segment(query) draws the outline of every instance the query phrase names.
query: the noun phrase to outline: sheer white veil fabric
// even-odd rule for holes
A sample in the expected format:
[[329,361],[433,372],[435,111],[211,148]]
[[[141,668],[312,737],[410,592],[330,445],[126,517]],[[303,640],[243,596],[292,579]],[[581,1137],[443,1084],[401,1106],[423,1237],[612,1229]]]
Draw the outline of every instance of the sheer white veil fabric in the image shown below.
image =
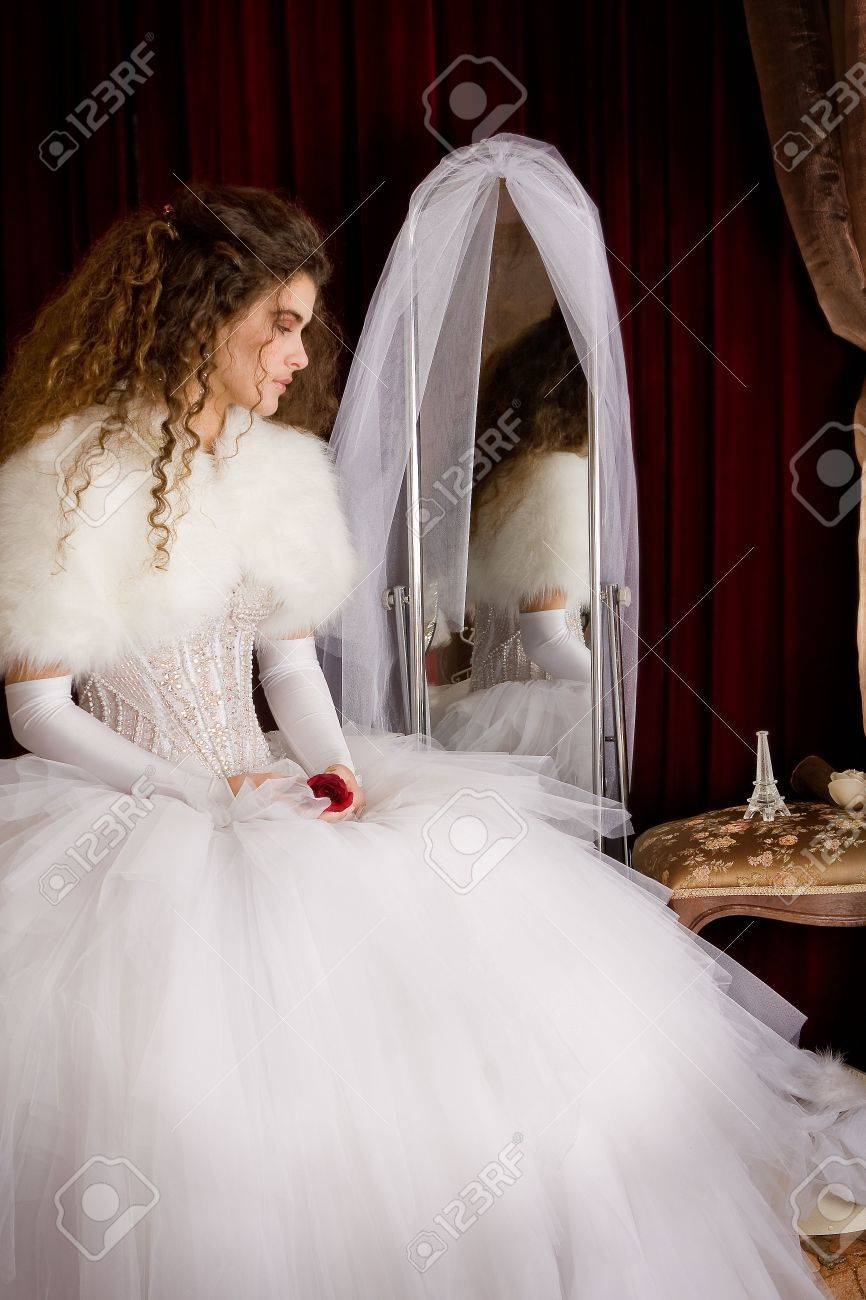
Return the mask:
[[[387,587],[407,581],[406,503],[403,488],[411,437],[411,386],[414,380],[420,416],[420,463],[425,607],[436,584],[439,626],[458,632],[464,625],[467,551],[481,345],[500,178],[537,247],[557,297],[599,413],[600,580],[629,586],[632,595],[623,647],[627,729],[631,756],[635,689],[638,556],[636,496],[626,374],[617,312],[597,209],[554,146],[516,135],[500,134],[448,155],[415,190],[368,311],[331,441],[352,535],[360,558],[360,581],[324,637],[325,664],[348,724],[371,729],[403,729],[393,616],[382,601]],[[505,411],[489,442],[495,456],[497,433],[519,432],[519,411]],[[409,330],[416,330],[415,375],[410,374]]]

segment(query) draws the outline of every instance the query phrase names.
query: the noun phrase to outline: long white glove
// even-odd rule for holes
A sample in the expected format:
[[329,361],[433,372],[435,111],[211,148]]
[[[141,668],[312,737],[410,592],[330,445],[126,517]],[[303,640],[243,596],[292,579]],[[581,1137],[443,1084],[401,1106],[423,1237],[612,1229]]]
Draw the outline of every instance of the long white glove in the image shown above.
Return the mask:
[[282,736],[296,759],[310,776],[338,763],[356,772],[327,683],[317,658],[314,637],[267,641],[257,647],[260,679],[269,706]]
[[156,789],[181,798],[195,807],[204,807],[214,778],[204,766],[193,759],[185,759],[180,765],[154,754],[115,732],[107,725],[74,703],[72,696],[72,675],[7,683],[5,691],[12,732],[18,742],[31,753],[39,757],[80,767],[114,789],[135,794],[133,787],[144,778],[153,783]]
[[554,678],[585,682],[589,682],[591,675],[591,654],[582,637],[575,634],[567,624],[565,608],[522,612],[519,617],[521,637],[526,655],[534,663]]

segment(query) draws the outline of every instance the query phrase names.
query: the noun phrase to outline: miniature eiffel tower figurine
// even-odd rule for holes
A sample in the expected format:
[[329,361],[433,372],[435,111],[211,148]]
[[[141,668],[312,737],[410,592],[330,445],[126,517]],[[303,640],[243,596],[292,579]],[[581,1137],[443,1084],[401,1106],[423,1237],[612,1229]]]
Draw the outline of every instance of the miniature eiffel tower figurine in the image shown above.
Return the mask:
[[749,820],[759,813],[765,822],[773,821],[777,815],[786,817],[791,815],[779,791],[774,778],[768,743],[768,731],[762,730],[757,732],[758,743],[756,776],[753,789],[744,818]]

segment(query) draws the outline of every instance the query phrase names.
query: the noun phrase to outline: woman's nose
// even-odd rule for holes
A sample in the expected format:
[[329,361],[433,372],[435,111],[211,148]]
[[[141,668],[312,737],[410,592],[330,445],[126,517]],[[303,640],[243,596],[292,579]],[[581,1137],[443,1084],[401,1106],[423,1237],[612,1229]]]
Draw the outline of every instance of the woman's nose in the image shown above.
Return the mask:
[[299,340],[296,347],[292,349],[290,354],[287,358],[287,362],[297,369],[304,369],[308,364],[308,358],[303,343]]

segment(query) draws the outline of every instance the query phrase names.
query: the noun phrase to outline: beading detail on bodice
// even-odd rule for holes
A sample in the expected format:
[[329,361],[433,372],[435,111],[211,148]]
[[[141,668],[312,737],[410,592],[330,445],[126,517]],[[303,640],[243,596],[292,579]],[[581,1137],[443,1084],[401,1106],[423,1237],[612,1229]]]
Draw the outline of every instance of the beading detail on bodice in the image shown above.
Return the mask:
[[[531,661],[525,653],[519,626],[519,613],[490,604],[478,603],[475,610],[472,660],[469,687],[470,691],[482,690],[507,681],[549,680],[551,676]],[[566,610],[566,622],[574,634],[583,638],[581,605],[574,605]]]
[[271,753],[255,713],[252,688],[252,659],[256,628],[274,609],[276,602],[272,588],[243,581],[233,589],[219,613],[182,638],[166,642],[147,652],[127,657],[106,671],[88,675],[79,683],[79,704],[115,731],[149,751],[175,762],[191,755],[216,774],[228,776],[262,769],[270,761]]

